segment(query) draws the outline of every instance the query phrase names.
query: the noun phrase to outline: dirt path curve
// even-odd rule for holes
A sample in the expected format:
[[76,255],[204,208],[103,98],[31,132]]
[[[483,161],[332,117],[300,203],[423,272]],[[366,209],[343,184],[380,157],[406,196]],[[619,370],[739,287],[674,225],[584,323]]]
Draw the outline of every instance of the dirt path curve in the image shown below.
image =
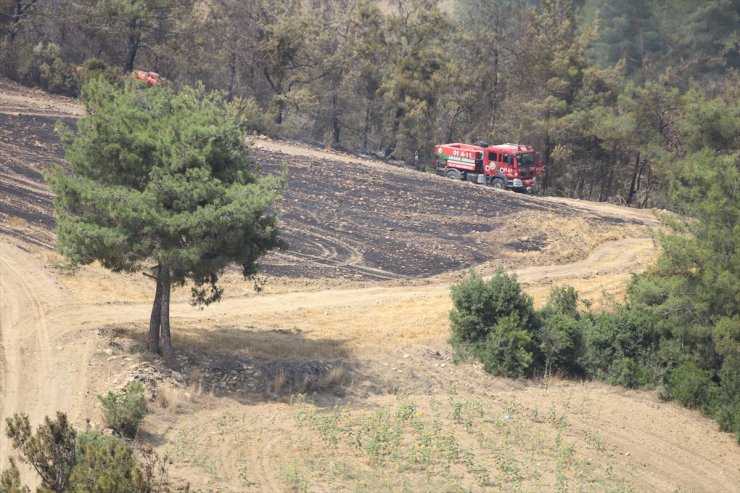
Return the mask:
[[[0,237],[0,333],[2,342],[0,376],[0,418],[4,419],[17,412],[28,413],[34,428],[48,415],[62,410],[78,425],[94,412],[95,395],[89,392],[89,385],[96,377],[90,362],[98,340],[94,329],[110,324],[147,323],[150,307],[148,303],[121,300],[115,306],[105,302],[83,303],[61,283],[57,273],[44,267],[39,259],[8,239]],[[348,351],[363,355],[396,347],[443,341],[448,335],[449,281],[437,280],[426,285],[406,286],[380,286],[292,292],[229,298],[203,311],[184,303],[173,303],[172,312],[174,328],[196,324],[199,330],[214,330],[225,325],[244,326],[246,322],[260,328],[299,326],[305,338],[331,340],[345,339]],[[519,278],[529,292],[540,290],[543,298],[552,283],[568,282],[583,290],[594,279],[601,290],[605,279],[615,279],[632,269],[640,271],[655,254],[655,245],[648,239],[627,239],[601,245],[586,259],[572,264],[520,269]],[[9,440],[0,440],[0,468],[5,467],[11,450]],[[269,450],[262,450],[259,465],[268,470]],[[262,486],[279,492],[275,477]],[[25,470],[23,480],[34,485],[33,477]]]
[[[85,387],[87,372],[85,367],[93,341],[88,337],[68,334],[71,329],[55,317],[54,311],[69,301],[62,287],[52,274],[43,268],[35,257],[14,244],[0,240],[0,368],[0,388],[2,392],[0,402],[0,418],[4,428],[5,419],[16,413],[26,413],[34,424],[40,423],[44,416],[52,415],[58,410],[64,411],[74,418],[80,408],[79,401]],[[0,440],[0,470],[5,466],[10,452],[10,442],[3,436]]]

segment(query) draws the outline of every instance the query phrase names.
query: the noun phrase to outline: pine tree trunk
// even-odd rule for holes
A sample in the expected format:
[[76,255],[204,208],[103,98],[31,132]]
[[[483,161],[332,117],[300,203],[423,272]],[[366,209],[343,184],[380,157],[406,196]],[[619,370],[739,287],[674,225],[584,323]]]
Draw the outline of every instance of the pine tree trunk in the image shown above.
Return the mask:
[[161,324],[162,290],[162,286],[160,278],[161,268],[157,266],[156,290],[150,318],[149,331],[147,346],[148,350],[153,353],[160,353],[160,330]]
[[131,72],[134,68],[140,42],[140,34],[138,25],[138,18],[133,18],[129,23],[128,50],[124,71],[127,73]]
[[395,151],[396,146],[397,144],[398,134],[400,127],[401,118],[404,116],[405,112],[403,108],[399,106],[396,110],[394,119],[392,127],[391,136],[390,142],[385,151],[385,157],[391,157]]
[[164,267],[160,276],[162,285],[161,302],[161,333],[162,353],[164,360],[166,366],[171,369],[176,369],[177,365],[171,339],[169,313],[171,285],[171,280],[169,271]]
[[552,171],[551,166],[552,168],[551,152],[552,152],[549,135],[546,135],[545,139],[544,152],[545,166],[544,173],[542,177],[542,185],[541,185],[543,194],[547,195],[548,189],[550,186]]
[[227,99],[229,102],[233,101],[237,66],[236,53],[232,52],[230,55],[228,64],[229,70],[229,75],[228,92]]
[[638,182],[638,176],[640,169],[640,152],[638,151],[636,155],[635,161],[635,165],[629,190],[626,202],[627,205],[631,205],[633,199],[637,190],[636,186]]
[[332,104],[331,123],[332,139],[332,143],[334,147],[338,147],[340,143],[340,126],[338,104],[338,99],[336,94],[332,94]]
[[368,145],[368,136],[370,128],[370,107],[369,102],[365,113],[365,117],[363,133],[363,150],[367,151]]

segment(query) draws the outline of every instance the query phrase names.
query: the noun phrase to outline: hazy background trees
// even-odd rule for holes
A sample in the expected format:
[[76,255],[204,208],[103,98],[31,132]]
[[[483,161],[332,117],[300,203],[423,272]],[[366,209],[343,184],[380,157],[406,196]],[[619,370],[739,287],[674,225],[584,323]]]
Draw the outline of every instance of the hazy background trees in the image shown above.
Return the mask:
[[290,0],[241,2],[236,0],[0,0],[0,73],[14,80],[73,95],[77,87],[66,71],[92,57],[124,72],[134,68],[159,72],[177,86],[203,81],[206,87],[250,102],[252,131],[386,156],[410,158],[418,150],[422,167],[431,160],[431,144],[446,141],[523,142],[534,146],[548,157],[549,165],[538,192],[647,207],[668,205],[668,176],[685,154],[687,133],[676,122],[706,101],[724,108],[723,112],[736,115],[737,99],[733,99],[740,59],[740,4],[731,0],[688,1],[684,0],[445,0]]

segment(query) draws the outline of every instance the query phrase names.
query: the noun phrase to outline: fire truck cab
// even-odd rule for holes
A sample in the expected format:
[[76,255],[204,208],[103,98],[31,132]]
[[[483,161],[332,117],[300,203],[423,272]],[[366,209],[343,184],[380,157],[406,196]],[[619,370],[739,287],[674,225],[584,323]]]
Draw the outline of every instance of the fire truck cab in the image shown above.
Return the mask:
[[544,170],[544,163],[540,155],[534,151],[531,146],[508,143],[504,144],[490,145],[484,142],[480,142],[474,145],[459,143],[444,144],[435,146],[434,151],[434,165],[438,173],[451,178],[460,179],[482,184],[490,185],[496,188],[523,191],[534,185],[537,176],[541,175]]

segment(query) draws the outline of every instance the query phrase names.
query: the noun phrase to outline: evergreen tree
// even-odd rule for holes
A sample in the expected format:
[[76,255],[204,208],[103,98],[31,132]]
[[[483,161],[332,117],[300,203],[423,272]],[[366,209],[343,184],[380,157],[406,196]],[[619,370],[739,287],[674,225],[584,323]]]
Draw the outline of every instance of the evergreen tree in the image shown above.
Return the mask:
[[398,3],[399,10],[388,16],[386,39],[391,47],[388,67],[389,71],[381,84],[380,91],[385,101],[388,120],[384,149],[387,156],[399,152],[408,156],[418,149],[426,150],[432,147],[437,102],[448,86],[449,59],[445,49],[445,43],[451,28],[449,20],[439,9],[437,0],[403,0]]
[[[106,51],[112,62],[128,73],[136,67],[137,57],[144,48],[156,53],[158,46],[165,43],[170,38],[176,38],[179,30],[174,29],[178,19],[182,19],[192,6],[192,0],[108,0],[103,2],[96,0],[82,0],[79,4],[72,6],[84,20],[85,26],[101,43],[100,48]],[[159,57],[155,56],[150,59],[151,66],[150,70],[155,69]]]
[[[357,143],[364,151],[371,148],[372,139],[376,134],[375,129],[381,126],[381,113],[382,103],[379,90],[384,78],[391,48],[386,37],[386,19],[377,5],[366,0],[361,0],[350,14],[350,29],[347,35],[347,41],[341,52],[344,62],[343,78],[341,84],[341,96],[349,103],[348,110],[354,113],[354,124]],[[346,114],[345,121],[351,118]]]
[[167,366],[176,367],[170,336],[169,305],[171,287],[192,279],[194,303],[209,303],[220,298],[219,275],[232,261],[241,265],[245,276],[254,275],[257,259],[268,250],[281,246],[272,205],[279,193],[280,179],[258,177],[258,166],[249,156],[242,129],[244,123],[235,104],[225,104],[217,94],[205,92],[202,87],[185,88],[178,92],[165,85],[146,89],[131,80],[122,89],[100,78],[94,78],[82,89],[87,115],[78,121],[76,134],[63,128],[62,135],[70,169],[55,168],[47,177],[55,197],[59,249],[72,263],[85,264],[97,260],[112,271],[138,271],[153,262],[152,277],[156,279],[156,288],[150,323],[148,348],[154,352],[162,351]]
[[[76,431],[69,423],[64,413],[58,412],[55,420],[51,420],[48,416],[33,434],[27,415],[16,415],[6,420],[6,435],[11,440],[13,447],[21,453],[22,460],[31,466],[40,477],[44,491],[59,493],[66,491],[69,481],[70,474],[76,462]],[[17,478],[16,465],[11,461],[11,468],[7,473],[3,473],[2,483],[8,482],[11,492],[14,488],[23,491]]]

